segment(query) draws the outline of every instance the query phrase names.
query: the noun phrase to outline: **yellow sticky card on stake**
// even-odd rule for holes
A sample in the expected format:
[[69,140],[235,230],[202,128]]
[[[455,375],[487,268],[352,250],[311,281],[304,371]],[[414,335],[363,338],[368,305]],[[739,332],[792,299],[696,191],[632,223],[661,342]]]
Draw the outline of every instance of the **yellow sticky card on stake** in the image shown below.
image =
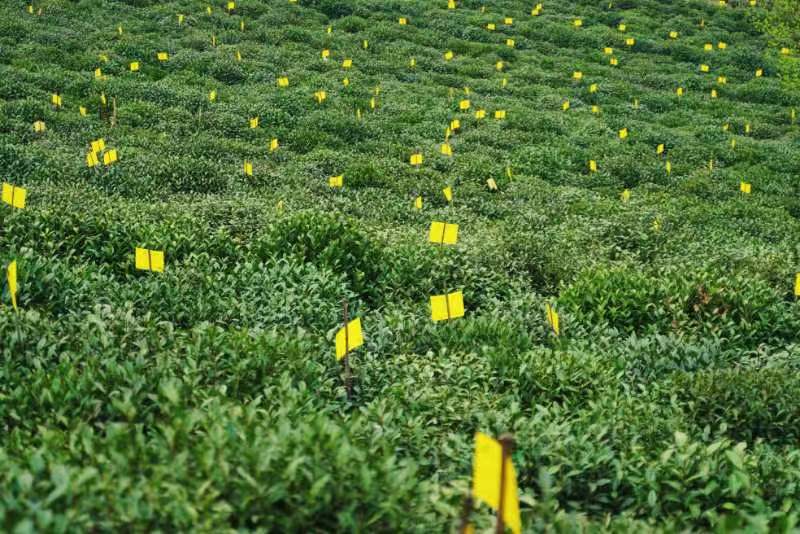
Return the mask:
[[710,95],[712,99],[714,99],[718,98],[718,93],[716,89],[712,89],[711,91],[711,95]]
[[408,19],[404,17],[400,17],[398,20],[399,25],[407,25],[408,23]]
[[258,128],[259,124],[259,117],[254,117],[249,119],[249,127],[252,129]]
[[449,186],[442,190],[447,202],[452,202],[453,196],[452,188]]
[[493,23],[489,23],[486,25],[486,29],[490,31],[494,31],[496,29],[496,25]]
[[612,55],[613,53],[613,48],[611,47],[605,47],[603,50],[605,55]]
[[453,59],[454,55],[452,51],[446,51],[444,55],[444,59],[447,61],[449,61]]
[[269,148],[270,152],[272,152],[276,151],[279,147],[279,142],[277,138],[273,138],[270,142]]
[[600,112],[600,107],[597,105],[592,105],[591,108],[591,113],[595,114],[599,114]]
[[38,120],[33,123],[33,126],[34,132],[39,133],[44,133],[46,130],[46,125],[44,121]]
[[460,120],[458,119],[452,119],[449,126],[450,130],[454,132],[460,129]]
[[451,224],[435,221],[431,223],[429,231],[429,240],[431,243],[443,245],[454,245],[457,243],[458,235],[458,224]]
[[278,87],[288,87],[289,85],[289,81],[288,77],[283,76],[285,77],[280,77],[277,79],[277,83]]
[[344,79],[343,77],[342,83],[344,87],[348,87],[350,83],[349,78],[345,77]]
[[740,192],[744,194],[750,194],[751,192],[751,183],[750,183],[742,181],[740,183]]
[[95,79],[102,79],[103,77],[102,71],[101,68],[96,68],[94,72]]
[[578,28],[582,27],[583,23],[582,19],[574,19],[573,22],[573,26],[577,28]]
[[496,110],[494,113],[494,118],[499,120],[501,119],[505,119],[506,117],[506,110]]
[[421,196],[417,196],[415,199],[414,203],[415,209],[420,210],[422,210],[423,206],[423,200]]
[[409,61],[409,67],[411,68],[415,68],[416,66],[416,59],[412,57]]
[[465,111],[470,109],[471,104],[470,100],[466,99],[464,99],[459,102],[459,108],[461,111]]
[[667,159],[665,166],[666,171],[667,175],[671,175],[672,166],[670,161],[668,160]]
[[707,73],[710,71],[710,67],[709,66],[705,64],[701,64],[700,67],[699,66],[701,72]]
[[630,190],[628,189],[624,189],[621,194],[620,196],[622,201],[624,202],[628,202],[630,198],[631,194]]
[[598,171],[597,163],[596,160],[589,160],[589,171],[593,173]]
[[633,38],[627,38],[625,41],[626,45],[630,47],[635,45],[635,39]]
[[720,42],[717,44],[717,48],[721,50],[725,50],[727,48],[727,44],[724,42]]
[[24,209],[26,204],[26,189],[4,182],[2,185],[2,202],[18,209]]
[[506,45],[507,47],[514,48],[515,46],[515,40],[510,38],[506,39]]
[[211,90],[209,93],[209,101],[212,103],[216,102],[217,98],[217,91],[215,90]]
[[456,9],[456,4],[455,0],[448,0],[448,9],[452,10],[455,9]]
[[560,336],[560,328],[559,315],[552,307],[549,303],[546,303],[545,308],[546,313],[546,317],[548,324],[556,336]]
[[422,154],[420,153],[415,153],[410,156],[410,164],[413,166],[418,166],[422,165],[424,159]]
[[713,51],[713,44],[711,43],[707,43],[705,44],[704,45],[704,51],[709,52]]
[[763,75],[763,69],[760,68],[755,71],[755,77],[762,77]]
[[327,96],[327,92],[323,90],[319,90],[321,91],[317,91],[313,94],[315,99],[318,104],[321,104],[326,100]]
[[83,106],[79,106],[79,114],[84,117],[88,115],[88,111],[86,107]]
[[476,120],[480,120],[484,119],[486,115],[486,111],[483,109],[478,109],[480,110],[476,110],[475,115]]
[[628,135],[629,135],[628,128],[624,128],[620,130],[619,129],[618,135],[621,140],[627,139]]
[[321,52],[321,58],[324,60],[328,60],[330,56],[330,50],[328,49],[323,49]]
[[349,59],[344,59],[342,64],[342,68],[346,69],[350,69],[352,66],[352,59],[347,58]]
[[455,292],[443,295],[435,295],[430,297],[431,317],[434,322],[459,318],[464,316],[464,312],[463,295],[461,291]]
[[676,88],[676,94],[678,97],[682,97],[684,94],[684,88],[680,87]]
[[794,289],[794,296],[796,297],[800,297],[800,273],[799,271],[796,275]]
[[135,249],[135,268],[138,270],[143,270],[155,272],[163,272],[165,263],[164,258],[164,251],[153,250],[137,247]]
[[332,188],[342,188],[343,186],[343,175],[339,175],[337,176],[333,176],[329,178],[329,187]]
[[569,100],[565,100],[562,104],[562,111],[566,111],[570,109],[570,104]]
[[450,144],[448,143],[443,143],[440,148],[440,151],[442,155],[450,157],[453,155],[452,148]]
[[86,162],[88,167],[91,168],[95,167],[100,164],[99,163],[98,153],[94,152],[95,151],[91,151],[87,153],[86,158]]
[[680,34],[676,31],[670,31],[669,35],[670,39],[677,39],[679,35]]
[[158,51],[157,56],[158,61],[164,62],[169,60],[169,54],[166,52],[159,52]]
[[618,64],[618,59],[615,57],[611,57],[609,62],[611,66],[617,66]]
[[184,15],[182,14],[177,14],[178,24],[181,25],[183,24],[184,20]]
[[243,171],[246,176],[253,176],[253,169],[252,162],[245,160],[243,164]]
[[57,108],[58,108],[62,107],[62,103],[63,103],[61,95],[57,93],[55,93],[51,95],[51,104]]
[[661,155],[664,153],[665,149],[665,145],[663,144],[659,144],[657,147],[656,151],[657,155]]
[[580,71],[574,71],[572,76],[573,80],[578,81],[582,80],[583,76],[583,73]]
[[235,1],[228,1],[226,6],[228,11],[233,11],[236,7]]
[[621,32],[625,32],[627,28],[625,23],[621,23],[619,24],[618,25],[618,30]]
[[109,166],[117,162],[118,160],[118,154],[116,149],[111,149],[103,154],[103,159],[104,165]]
[[496,511],[500,509],[501,484],[502,481],[503,509],[503,523],[515,534],[521,534],[521,522],[519,510],[519,500],[516,475],[511,457],[507,456],[503,463],[503,447],[500,442],[483,433],[478,432],[475,436],[475,446],[473,462],[472,496],[484,502]]
[[340,360],[357,348],[363,345],[363,339],[362,328],[360,318],[356,318],[348,323],[346,326],[338,330],[335,339],[335,345],[336,359]]
[[129,66],[131,72],[137,72],[141,69],[140,68],[139,62],[131,62]]
[[17,294],[18,290],[17,281],[17,263],[14,259],[7,267],[7,278],[8,286],[13,308],[16,311],[18,311],[17,302]]
[[235,53],[235,59],[237,62],[241,62],[242,60],[242,56],[240,50],[236,50]]
[[590,85],[589,89],[589,93],[592,94],[597,93],[598,89],[599,88],[597,83],[594,83]]
[[496,182],[494,178],[488,178],[486,184],[487,182],[487,188],[491,191],[497,191],[498,187]]
[[495,67],[497,71],[502,71],[504,67],[504,62],[502,61],[497,61]]

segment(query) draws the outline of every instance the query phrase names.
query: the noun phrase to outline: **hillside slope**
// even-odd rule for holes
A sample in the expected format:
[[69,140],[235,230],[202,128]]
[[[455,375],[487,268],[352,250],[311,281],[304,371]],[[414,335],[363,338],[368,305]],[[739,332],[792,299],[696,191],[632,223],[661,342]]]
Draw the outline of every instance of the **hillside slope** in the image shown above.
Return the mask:
[[[800,52],[788,42],[786,55],[756,29],[762,2],[546,0],[543,6],[511,0],[435,0],[239,0],[231,13],[220,0],[43,0],[0,4],[0,180],[27,191],[24,210],[0,203],[0,265],[18,262],[17,313],[4,282],[0,315],[0,531],[201,530],[444,532],[455,528],[470,481],[474,433],[513,433],[524,530],[792,529],[800,500],[800,316],[794,280],[800,267],[799,93],[781,85],[780,69]],[[365,343],[352,354],[353,396],[348,399],[333,348],[344,301],[363,324]],[[433,323],[430,296],[463,291],[465,317]],[[432,220],[460,225],[456,245],[432,245],[427,234]],[[135,247],[165,252],[164,272],[136,270]],[[485,504],[471,516],[480,530],[494,526]],[[546,320],[546,302],[560,314],[557,337]]]

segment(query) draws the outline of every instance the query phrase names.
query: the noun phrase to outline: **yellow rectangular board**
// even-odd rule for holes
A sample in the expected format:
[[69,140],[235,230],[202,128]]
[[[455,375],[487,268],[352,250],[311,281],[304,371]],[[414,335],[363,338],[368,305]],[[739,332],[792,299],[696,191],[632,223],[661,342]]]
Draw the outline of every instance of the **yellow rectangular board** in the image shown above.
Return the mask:
[[339,176],[334,176],[329,178],[329,186],[332,188],[342,188],[343,186],[343,175],[337,175]]
[[546,309],[545,307],[547,321],[550,327],[553,331],[556,336],[560,336],[559,314],[553,309],[549,303],[546,303]]
[[[475,436],[475,445],[473,465],[472,495],[495,510],[499,509],[501,487],[503,459],[502,446],[500,442],[483,433],[479,432]],[[504,508],[503,513],[503,520],[507,527],[516,534],[521,533],[521,524],[516,475],[511,457],[506,457],[504,467],[505,473],[503,491]]]
[[433,221],[430,226],[429,233],[429,242],[437,244],[446,244],[453,245],[457,243],[458,235],[458,224],[450,224],[437,221]]
[[16,298],[18,290],[17,281],[17,263],[15,259],[8,265],[7,270],[7,280],[11,299],[14,310],[17,310],[17,300]]
[[464,316],[463,293],[460,291],[442,295],[430,296],[431,314],[432,320],[436,322],[444,320],[459,318]]
[[26,189],[9,184],[4,182],[2,185],[2,202],[18,209],[24,209],[26,202]]
[[414,166],[420,166],[423,162],[424,159],[422,154],[420,153],[415,153],[410,156],[410,164]]
[[345,331],[344,327],[338,330],[335,340],[336,359],[341,360],[350,352],[364,344],[360,318],[356,318],[348,323]]
[[157,272],[164,272],[164,251],[152,250],[136,247],[135,250],[135,265],[136,269]]

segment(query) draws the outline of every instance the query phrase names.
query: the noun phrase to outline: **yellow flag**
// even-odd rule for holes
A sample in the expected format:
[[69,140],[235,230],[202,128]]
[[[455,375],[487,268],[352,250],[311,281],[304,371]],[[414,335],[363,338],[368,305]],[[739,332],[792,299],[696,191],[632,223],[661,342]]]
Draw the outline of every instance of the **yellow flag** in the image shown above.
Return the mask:
[[435,221],[433,221],[430,226],[429,233],[429,241],[432,243],[444,245],[444,244],[453,245],[457,244],[458,234],[458,225]]
[[448,320],[463,317],[464,313],[463,295],[461,291],[459,291],[443,295],[430,296],[431,314],[432,320],[436,322],[444,320]]
[[18,310],[17,305],[17,300],[16,298],[18,289],[17,284],[17,264],[16,259],[8,264],[7,271],[7,277],[9,292],[14,310]]
[[118,155],[116,149],[111,149],[103,154],[103,159],[104,165],[109,166],[118,161]]
[[277,83],[278,87],[288,87],[289,83],[289,81],[288,77],[283,76],[285,77],[280,77],[277,79]]
[[34,131],[37,133],[42,133],[46,131],[46,125],[44,121],[38,120],[40,121],[35,121],[33,124]]
[[135,249],[135,268],[138,270],[144,270],[156,272],[164,272],[164,251],[151,250],[137,247]]
[[556,336],[560,336],[560,330],[559,315],[552,307],[549,303],[546,303],[546,318],[549,325],[553,331]]
[[343,327],[337,331],[335,342],[336,359],[341,360],[348,354],[355,349],[363,345],[363,336],[360,318],[356,318],[348,323],[346,327]]
[[418,166],[422,165],[424,159],[422,154],[420,153],[415,153],[410,156],[410,164],[413,166]]
[[449,186],[443,189],[443,193],[447,201],[448,202],[452,202],[453,195],[452,190],[453,189]]
[[343,186],[343,175],[337,175],[339,176],[334,176],[329,178],[329,187],[334,188],[342,188]]
[[277,138],[273,138],[270,142],[270,152],[272,152],[276,151],[279,147],[279,142]]
[[[503,456],[501,443],[485,434],[478,432],[475,436],[475,445],[473,467],[472,495],[497,511],[500,505],[501,480],[503,480],[503,523],[516,534],[521,533],[521,523],[516,475],[511,457],[507,457],[503,467]],[[505,471],[505,477],[502,477],[502,471]]]
[[741,181],[740,184],[740,191],[745,194],[750,194],[751,192],[751,184],[747,182]]
[[24,209],[26,204],[26,189],[9,184],[4,182],[2,185],[2,202],[18,209]]

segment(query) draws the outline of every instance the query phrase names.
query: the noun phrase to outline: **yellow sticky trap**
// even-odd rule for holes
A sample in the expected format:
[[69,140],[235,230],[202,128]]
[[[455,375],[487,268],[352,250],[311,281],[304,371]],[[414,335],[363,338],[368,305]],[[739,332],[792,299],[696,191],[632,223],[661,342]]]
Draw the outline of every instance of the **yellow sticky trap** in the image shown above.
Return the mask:
[[445,245],[445,244],[454,245],[457,243],[458,235],[458,224],[451,224],[435,221],[431,223],[429,231],[429,240],[431,243]]
[[26,189],[9,184],[4,182],[2,185],[2,202],[18,209],[24,209],[26,204]]
[[105,143],[104,138],[99,138],[99,139],[92,141],[91,142],[91,150],[96,153],[98,153],[102,152],[105,148]]
[[672,167],[671,162],[668,160],[667,159],[665,166],[665,168],[667,175],[671,175]]
[[240,22],[240,31],[244,32],[245,30],[245,22],[246,21],[242,20]]
[[137,72],[140,70],[140,66],[139,62],[131,62],[129,66],[130,71],[133,72]]
[[617,66],[618,64],[618,59],[615,57],[611,57],[609,62],[611,66]]
[[87,153],[86,158],[86,162],[88,167],[91,168],[95,167],[99,164],[98,153],[93,151],[91,151]]
[[724,42],[720,42],[717,44],[717,48],[721,50],[723,50],[727,48],[727,44]]
[[589,89],[589,93],[592,94],[597,93],[598,89],[598,84],[596,83],[594,83],[590,85]]
[[464,315],[463,295],[461,291],[459,291],[443,295],[430,296],[431,314],[431,319],[435,322],[463,317]]
[[94,72],[94,75],[95,79],[102,79],[103,77],[102,71],[100,68],[96,68]]
[[494,31],[496,29],[496,25],[493,23],[489,23],[486,25],[486,29],[490,31]]
[[596,160],[589,160],[589,171],[593,173],[596,172],[597,172],[598,169]]
[[621,32],[625,32],[627,28],[626,25],[627,24],[621,23],[618,26],[618,30]]
[[446,51],[444,55],[444,59],[447,61],[449,61],[453,59],[454,55],[452,51]]
[[745,124],[745,133],[748,133],[748,135],[751,131],[751,126],[749,122]]
[[677,39],[679,35],[677,31],[670,31],[669,34],[670,39]]
[[480,120],[484,119],[486,115],[486,111],[483,109],[478,109],[480,110],[476,110],[475,115],[476,120]]
[[622,201],[624,202],[628,202],[630,198],[631,194],[631,193],[629,189],[624,189],[626,190],[623,190],[620,196]]
[[342,68],[346,69],[350,69],[352,66],[352,59],[344,59],[342,64]]
[[36,133],[42,133],[46,131],[46,125],[44,121],[38,120],[40,121],[35,121],[33,124],[33,128]]
[[781,54],[787,56],[791,54],[791,50],[787,47],[782,47],[781,50]]
[[747,182],[741,181],[740,184],[740,191],[744,194],[750,194],[751,192],[751,184]]
[[574,19],[573,22],[573,26],[577,28],[578,28],[582,27],[583,23],[582,19]]
[[546,318],[549,325],[555,335],[558,336],[560,335],[560,326],[559,315],[552,307],[549,303],[546,303],[545,309],[546,313]]
[[343,175],[337,175],[339,176],[334,176],[329,178],[329,187],[334,188],[342,188],[343,186]]
[[371,110],[375,110],[377,103],[376,99],[375,97],[371,97],[369,104]]
[[700,67],[699,66],[701,72],[708,73],[710,69],[708,65],[704,64],[701,64]]
[[509,26],[512,25],[513,25],[513,18],[511,17],[505,17],[504,20],[504,24]]
[[369,46],[369,44],[368,40],[364,39],[362,42],[362,48],[365,50],[367,50]]
[[249,119],[249,127],[252,129],[258,128],[259,124],[259,117],[254,117]]
[[83,106],[79,106],[79,114],[84,117],[88,115],[88,111],[86,107]]
[[506,39],[506,46],[512,48],[516,47],[515,46],[515,41],[516,40],[508,38],[510,39]]
[[633,38],[627,38],[625,41],[626,45],[629,46],[634,46],[635,44],[635,39]]
[[460,129],[460,119],[452,119],[449,127],[451,131],[456,131],[456,130]]
[[211,40],[212,47],[216,47],[217,45],[217,40],[215,35],[213,34],[212,33]]
[[440,151],[442,155],[451,157],[453,154],[451,145],[447,143],[443,143],[440,148]]
[[423,155],[420,153],[415,153],[410,156],[410,164],[413,166],[420,166],[423,162]]
[[760,68],[755,71],[755,77],[762,77],[763,75],[763,69]]
[[330,50],[328,49],[323,49],[321,52],[321,58],[324,60],[328,60],[330,56]]
[[217,91],[215,90],[211,90],[208,97],[210,102],[212,103],[216,102],[217,98]]
[[459,102],[459,108],[461,111],[465,111],[470,109],[471,104],[470,100],[466,99],[464,99]]
[[107,99],[105,94],[103,93],[105,92],[101,92],[100,99],[101,102],[103,106],[107,105]]
[[412,57],[409,61],[409,67],[411,68],[415,68],[416,66],[416,59]]
[[135,250],[135,268],[138,270],[143,270],[155,272],[163,272],[165,263],[164,256],[164,251],[153,250],[136,247]]
[[494,118],[499,120],[507,118],[506,117],[506,110],[496,110],[494,113]]
[[792,124],[794,124],[796,120],[797,116],[797,112],[795,108],[792,108],[790,111],[790,119]]
[[346,326],[338,330],[335,339],[335,345],[336,359],[341,360],[353,350],[363,345],[363,336],[360,318],[356,318],[348,323]]
[[182,14],[177,14],[178,24],[181,25],[184,21],[184,15]]
[[235,59],[237,62],[241,62],[242,60],[242,56],[240,50],[236,50],[235,53]]
[[595,114],[599,114],[600,112],[600,107],[597,105],[592,105],[591,108],[591,113]]
[[512,170],[510,165],[507,165],[506,168],[506,175],[510,180],[512,177]]
[[456,4],[455,0],[448,0],[448,9],[453,10],[451,9],[456,9]]
[[314,97],[318,104],[322,104],[326,99],[327,95],[326,91],[322,90],[314,92]]
[[277,83],[278,87],[288,87],[289,83],[289,81],[288,77],[280,77],[277,79]]
[[62,107],[62,99],[61,95],[55,93],[51,95],[51,104],[56,107],[58,108]]
[[452,188],[449,186],[442,190],[443,193],[447,202],[452,202],[453,196]]
[[711,98],[714,99],[718,98],[718,93],[716,89],[712,89],[711,92]]
[[570,104],[569,100],[565,100],[562,104],[562,111],[566,111],[570,109]]
[[503,495],[503,523],[515,534],[520,534],[522,529],[519,508],[519,501],[516,475],[511,457],[507,457],[503,463],[502,443],[485,434],[478,432],[475,436],[475,445],[473,462],[472,491],[472,496],[486,504],[496,511],[500,508],[501,489]]
[[32,15],[33,13],[34,15],[34,8],[32,4],[29,4],[27,7],[27,12]]
[[157,56],[158,61],[164,62],[169,60],[169,54],[166,52],[159,52],[158,51]]
[[120,37],[123,33],[123,28],[122,26],[118,26],[117,29],[118,35],[120,35]]
[[492,191],[497,191],[498,187],[496,182],[494,178],[488,178],[486,183],[489,190]]
[[270,152],[272,152],[276,151],[279,147],[279,142],[277,138],[273,138],[270,142],[269,148]]
[[661,155],[663,154],[665,149],[665,145],[663,144],[659,144],[657,147],[656,151],[657,155]]
[[704,45],[704,51],[709,52],[713,51],[713,44],[711,43],[707,43],[705,44]]
[[414,203],[415,209],[420,210],[422,210],[423,206],[423,200],[421,196],[417,196],[415,199]]
[[[639,109],[640,105],[640,102],[638,98],[635,98],[633,102],[633,108],[635,109]],[[626,130],[627,132],[627,129]]]
[[246,176],[253,176],[253,169],[252,162],[245,160],[243,164],[243,171]]
[[398,20],[399,25],[407,25],[408,21],[407,18],[403,17],[400,17]]
[[796,275],[794,289],[794,296],[796,297],[800,297],[800,273],[799,271]]
[[624,129],[619,130],[618,137],[623,140],[627,138],[628,136],[628,129],[626,128],[622,128]]
[[233,11],[236,7],[235,1],[228,1],[226,6],[228,11]]
[[679,86],[676,90],[676,94],[679,98],[680,97],[684,95],[684,88],[680,87]]
[[329,25],[326,29],[326,33],[329,35],[331,35],[333,30],[331,25]]
[[611,47],[604,47],[603,51],[605,55],[612,55],[613,53],[613,48]]
[[103,161],[104,165],[109,166],[118,161],[118,154],[116,149],[111,149],[103,154]]
[[504,62],[502,61],[497,61],[495,67],[497,71],[502,71],[504,67]]
[[349,78],[345,77],[344,79],[343,77],[342,83],[344,87],[348,87],[350,83]]
[[9,292],[14,310],[18,312],[17,302],[17,298],[16,300],[18,290],[17,281],[17,263],[15,259],[14,261],[10,262],[7,268],[7,279],[9,290]]
[[503,77],[501,81],[501,88],[505,88],[507,85],[508,81],[506,77]]
[[580,71],[574,71],[572,76],[573,80],[578,81],[582,80],[583,76],[583,73]]

